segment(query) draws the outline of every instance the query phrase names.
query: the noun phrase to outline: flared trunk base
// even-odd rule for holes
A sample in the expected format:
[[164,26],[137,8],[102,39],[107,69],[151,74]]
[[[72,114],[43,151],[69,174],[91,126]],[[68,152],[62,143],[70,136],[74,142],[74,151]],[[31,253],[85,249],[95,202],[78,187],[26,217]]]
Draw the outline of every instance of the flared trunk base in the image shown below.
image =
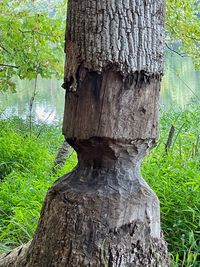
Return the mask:
[[[26,253],[17,261],[15,258],[14,263],[5,264],[6,257],[4,257],[4,264],[2,264],[3,260],[0,260],[0,266],[8,267],[12,266],[21,267],[126,267],[144,267],[169,266],[167,250],[165,243],[160,236],[159,213],[159,203],[157,198],[153,192],[141,178],[123,181],[124,187],[121,186],[121,176],[114,173],[114,170],[103,170],[97,173],[97,170],[88,170],[86,174],[84,169],[78,167],[70,174],[61,178],[49,191],[47,195],[36,234]],[[99,182],[91,181],[94,173]],[[111,172],[115,175],[113,179],[109,179]],[[107,177],[105,177],[105,171],[107,171]],[[103,174],[102,179],[99,178]],[[15,256],[17,259],[17,252]]]

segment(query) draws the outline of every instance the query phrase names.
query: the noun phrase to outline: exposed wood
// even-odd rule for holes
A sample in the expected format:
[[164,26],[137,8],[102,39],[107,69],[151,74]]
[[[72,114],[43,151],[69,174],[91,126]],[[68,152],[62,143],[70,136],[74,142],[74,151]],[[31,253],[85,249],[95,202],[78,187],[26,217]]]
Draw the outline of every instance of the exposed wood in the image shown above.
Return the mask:
[[[97,167],[92,169],[90,165],[86,170],[85,165],[79,164],[78,168],[69,175],[64,177],[49,192],[41,222],[30,251],[28,266],[64,266],[93,266],[97,267],[106,266],[138,266],[142,267],[147,266],[168,266],[165,243],[160,239],[159,212],[159,204],[157,198],[148,186],[140,179],[136,177],[137,171],[130,165],[128,169],[127,162],[113,162],[113,166],[101,166],[101,170]],[[127,173],[125,178],[123,173]]]
[[111,138],[117,140],[124,140],[147,139],[155,141],[157,137],[157,125],[158,105],[160,85],[160,77],[148,77],[143,73],[135,73],[124,78],[120,73],[112,70],[113,69],[107,70],[101,74],[95,72],[91,72],[81,66],[77,75],[78,79],[78,87],[76,93],[71,92],[67,92],[66,95],[63,132],[66,138],[87,139],[94,136]]
[[26,244],[20,246],[16,248],[9,252],[5,253],[1,255],[0,256],[0,267],[10,267],[25,266],[26,260],[26,253],[29,248],[31,241]]
[[[48,193],[37,232],[26,256],[25,266],[22,261],[17,267],[29,266],[33,267],[70,266],[120,267],[133,266],[140,267],[169,266],[166,246],[160,234],[159,200],[140,175],[139,167],[142,159],[155,143],[157,132],[157,102],[159,91],[159,81],[153,77],[146,82],[142,78],[139,84],[136,78],[126,88],[120,74],[111,70],[100,77],[99,90],[99,96],[103,90],[106,96],[101,103],[102,98],[96,99],[94,92],[96,80],[91,78],[94,73],[87,72],[81,88],[84,93],[78,97],[71,93],[67,93],[67,100],[66,109],[70,107],[71,101],[77,101],[76,114],[78,120],[73,123],[69,121],[64,121],[69,126],[63,129],[69,143],[77,150],[79,161],[77,168],[71,173],[60,179]],[[106,123],[106,116],[113,116],[116,105],[120,105],[116,111],[115,125],[110,119],[110,127]],[[79,106],[77,99],[82,103],[85,102],[86,106],[81,109],[79,114],[77,106]],[[97,116],[100,110],[101,117],[91,122],[90,115]],[[113,98],[109,97],[113,87],[116,91],[117,97],[113,93]],[[93,105],[100,108],[98,112],[95,107],[92,111],[87,109]],[[128,125],[133,125],[133,129],[126,130],[126,121]],[[110,128],[116,133],[109,137]],[[99,131],[101,124],[108,128],[107,132],[104,127]],[[73,108],[68,119],[73,117]],[[151,127],[150,121],[155,123],[155,127]],[[70,125],[74,126],[73,130],[69,131]],[[93,134],[94,129],[98,129],[97,133]],[[110,104],[110,110],[105,110]],[[84,119],[87,114],[88,120]],[[124,125],[119,127],[120,122]],[[89,137],[90,133],[94,137]]]

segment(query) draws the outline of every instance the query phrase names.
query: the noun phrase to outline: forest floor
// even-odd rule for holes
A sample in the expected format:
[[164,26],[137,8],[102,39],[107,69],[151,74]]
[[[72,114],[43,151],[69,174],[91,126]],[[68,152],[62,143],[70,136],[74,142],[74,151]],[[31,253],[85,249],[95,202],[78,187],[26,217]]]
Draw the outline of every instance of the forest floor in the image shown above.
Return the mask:
[[[195,106],[188,111],[180,112],[169,111],[162,114],[160,121],[160,136],[157,145],[145,159],[142,165],[142,172],[143,176],[159,197],[161,205],[161,215],[162,227],[171,255],[173,262],[173,267],[195,267],[200,266],[200,137],[200,108]],[[77,161],[75,151],[69,156],[64,166],[53,171],[52,170],[55,158],[59,148],[63,142],[63,138],[61,134],[61,125],[54,125],[49,126],[44,124],[32,125],[16,117],[5,120],[0,119],[0,224],[0,253],[26,242],[31,239],[36,227],[44,197],[48,189],[57,178],[70,171],[76,165]],[[167,150],[165,144],[168,143]],[[169,134],[171,128],[171,134]]]

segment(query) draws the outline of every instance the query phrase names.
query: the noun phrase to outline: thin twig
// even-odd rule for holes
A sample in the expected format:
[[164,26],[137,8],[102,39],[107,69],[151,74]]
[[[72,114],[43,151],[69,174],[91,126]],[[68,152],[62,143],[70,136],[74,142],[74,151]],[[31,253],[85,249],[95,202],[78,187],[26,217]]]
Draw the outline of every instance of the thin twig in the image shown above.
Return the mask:
[[30,138],[32,134],[32,114],[33,104],[35,99],[37,87],[37,73],[36,75],[34,87],[33,94],[30,100],[29,109],[29,128]]
[[[178,78],[189,90],[198,100],[199,102],[200,100],[200,98],[193,90],[179,75],[177,75]],[[176,70],[176,69],[172,67],[169,68],[172,68],[175,72]]]
[[166,43],[165,42],[166,47],[171,51],[182,57],[187,57],[189,56],[185,53],[181,53],[177,51],[172,48]]
[[6,52],[10,54],[10,53],[4,46],[0,44],[0,48],[1,48]]
[[167,154],[172,144],[173,139],[175,131],[175,129],[174,125],[171,125],[171,126],[168,137],[167,141],[165,145],[165,150]]
[[53,35],[49,34],[36,31],[32,30],[26,30],[24,31],[20,29],[18,30],[23,34],[27,33],[36,34],[43,36],[52,37],[56,37]]
[[6,67],[13,68],[17,68],[18,70],[19,66],[18,66],[7,64],[1,64],[0,62],[0,67]]
[[45,124],[53,112],[52,110],[47,117],[43,122],[43,127],[41,127],[37,135],[37,138],[39,138],[40,134],[41,136],[42,131],[44,128]]
[[183,123],[179,129],[175,137],[172,147],[172,152],[174,148],[174,146],[178,137],[181,132],[181,131],[185,125],[185,123]]

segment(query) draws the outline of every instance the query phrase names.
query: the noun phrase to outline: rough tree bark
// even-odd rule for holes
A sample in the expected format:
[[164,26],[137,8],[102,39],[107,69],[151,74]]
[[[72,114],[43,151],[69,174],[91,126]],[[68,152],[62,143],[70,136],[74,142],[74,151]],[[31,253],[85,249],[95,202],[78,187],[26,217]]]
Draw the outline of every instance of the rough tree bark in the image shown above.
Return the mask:
[[31,244],[20,259],[14,259],[14,263],[5,264],[6,260],[12,258],[12,253],[0,260],[0,266],[57,267],[67,266],[94,267],[119,267],[134,266],[138,267],[169,266],[166,246],[161,235],[159,202],[155,194],[140,175],[140,164],[146,153],[155,145],[157,136],[158,104],[160,82],[163,72],[164,13],[165,6],[164,0],[68,0],[68,15],[66,37],[66,59],[64,88],[66,89],[66,100],[64,116],[63,132],[68,143],[78,152],[78,165],[72,172],[62,177],[48,192],[43,208],[37,231]]

